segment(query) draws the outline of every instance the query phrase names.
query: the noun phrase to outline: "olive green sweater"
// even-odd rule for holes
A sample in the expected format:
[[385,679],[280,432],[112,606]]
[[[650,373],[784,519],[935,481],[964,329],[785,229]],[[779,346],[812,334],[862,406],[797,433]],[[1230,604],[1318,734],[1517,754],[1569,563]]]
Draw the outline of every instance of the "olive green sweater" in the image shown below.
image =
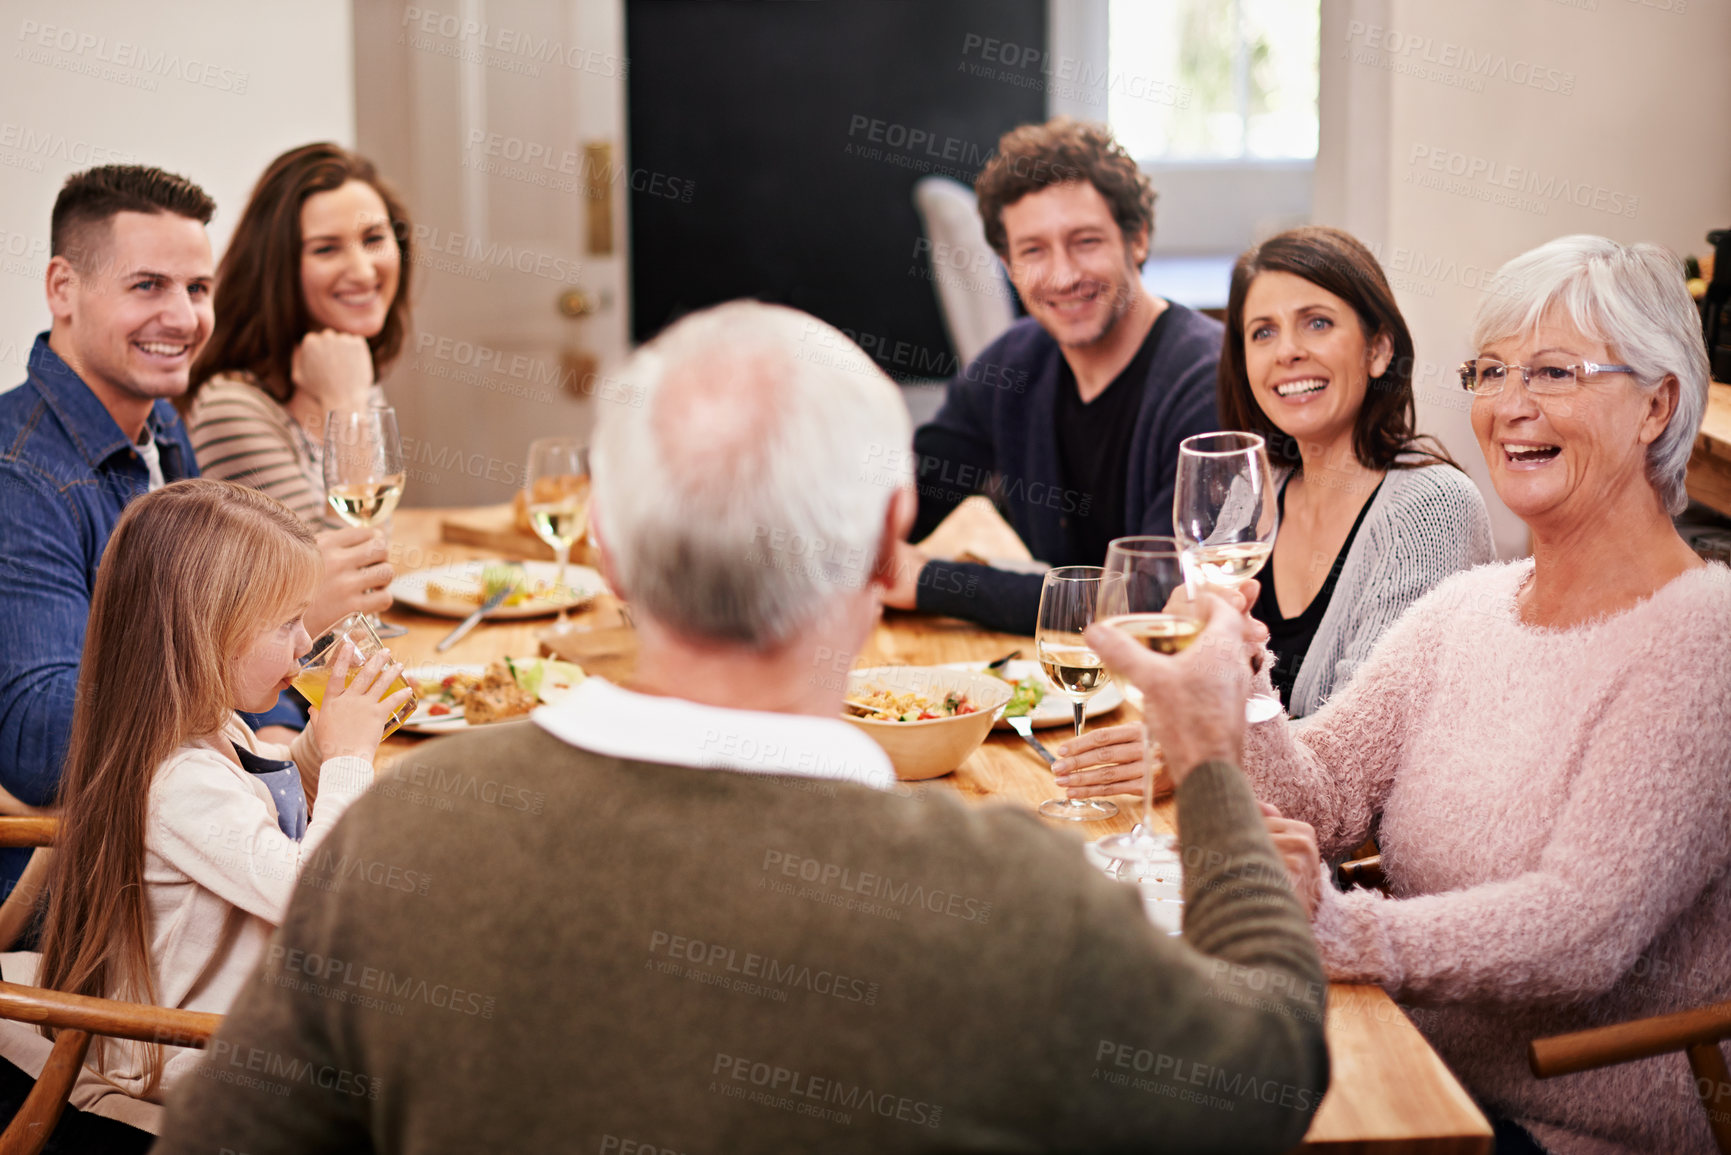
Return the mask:
[[622,761],[574,748],[525,723],[426,744],[351,809],[310,868],[281,928],[197,1071],[176,1088],[158,1153],[356,1151],[449,1152],[1034,1151],[1047,1149],[1278,1152],[1300,1140],[1327,1084],[1322,971],[1305,922],[1240,771],[1223,763],[1200,767],[1177,792],[1186,853],[1184,938],[1162,936],[1144,917],[1135,887],[1109,881],[1085,862],[1077,840],[1010,806],[969,807],[944,791],[910,797],[844,783]]

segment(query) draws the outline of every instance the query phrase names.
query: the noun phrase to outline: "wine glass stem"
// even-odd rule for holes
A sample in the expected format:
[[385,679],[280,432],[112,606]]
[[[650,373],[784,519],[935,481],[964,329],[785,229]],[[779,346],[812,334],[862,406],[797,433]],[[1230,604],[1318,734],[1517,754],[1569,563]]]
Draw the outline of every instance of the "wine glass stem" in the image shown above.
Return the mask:
[[1083,734],[1085,710],[1085,703],[1079,701],[1073,702],[1074,719],[1076,731],[1076,737],[1080,738]]
[[[1154,786],[1155,770],[1150,764],[1144,776],[1143,791],[1143,838],[1151,838],[1154,827]],[[1147,735],[1145,730],[1145,745],[1149,750],[1153,750],[1153,741],[1151,736]]]
[[561,605],[556,622],[562,625],[567,622],[567,614],[563,592],[570,549],[569,545],[562,545],[556,548],[558,567],[554,591],[554,596],[560,599]]

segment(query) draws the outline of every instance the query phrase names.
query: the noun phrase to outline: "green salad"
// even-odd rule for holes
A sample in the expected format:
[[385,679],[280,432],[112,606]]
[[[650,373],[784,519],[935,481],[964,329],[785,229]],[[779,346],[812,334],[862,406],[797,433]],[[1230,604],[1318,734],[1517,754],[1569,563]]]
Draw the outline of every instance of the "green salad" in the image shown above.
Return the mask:
[[1018,680],[1010,679],[1001,668],[988,671],[998,678],[1015,686],[1014,692],[1004,711],[1004,716],[1024,716],[1032,713],[1040,704],[1045,694],[1044,681],[1036,674]]

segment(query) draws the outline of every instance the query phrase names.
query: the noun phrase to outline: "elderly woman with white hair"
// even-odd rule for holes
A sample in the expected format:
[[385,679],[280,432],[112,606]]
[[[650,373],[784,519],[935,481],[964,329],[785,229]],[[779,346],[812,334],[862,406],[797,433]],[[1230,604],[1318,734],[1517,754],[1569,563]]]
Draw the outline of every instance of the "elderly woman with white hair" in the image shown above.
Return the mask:
[[[1471,421],[1499,497],[1531,528],[1531,558],[1456,574],[1419,601],[1390,629],[1344,691],[1304,723],[1277,720],[1250,728],[1243,762],[1260,798],[1285,814],[1269,819],[1313,915],[1313,929],[1332,979],[1378,983],[1395,996],[1498,1123],[1499,1151],[1708,1153],[1714,1147],[1682,1054],[1539,1082],[1526,1067],[1525,1046],[1534,1038],[1731,999],[1731,571],[1694,556],[1670,521],[1685,506],[1685,466],[1704,411],[1708,373],[1700,327],[1677,260],[1659,248],[1573,235],[1509,261],[1498,280],[1516,292],[1489,298],[1479,312],[1461,382],[1472,395]],[[1389,893],[1333,890],[1318,861],[1347,855],[1376,829]]]
[[[1260,796],[1303,824],[1272,820],[1314,910],[1313,927],[1332,978],[1376,982],[1415,1010],[1418,1025],[1506,1131],[1498,1150],[1709,1152],[1714,1146],[1681,1054],[1540,1082],[1528,1071],[1524,1050],[1532,1038],[1731,999],[1731,570],[1698,559],[1670,521],[1685,505],[1684,473],[1708,394],[1706,351],[1678,261],[1659,248],[1577,235],[1553,241],[1506,264],[1498,280],[1517,292],[1489,298],[1479,313],[1461,382],[1473,394],[1471,422],[1498,495],[1531,529],[1531,558],[1459,574],[1416,604],[1390,631],[1347,690],[1303,726],[1254,726],[1244,761]],[[1317,857],[1347,854],[1376,826],[1389,892],[1337,892],[1323,881]]]

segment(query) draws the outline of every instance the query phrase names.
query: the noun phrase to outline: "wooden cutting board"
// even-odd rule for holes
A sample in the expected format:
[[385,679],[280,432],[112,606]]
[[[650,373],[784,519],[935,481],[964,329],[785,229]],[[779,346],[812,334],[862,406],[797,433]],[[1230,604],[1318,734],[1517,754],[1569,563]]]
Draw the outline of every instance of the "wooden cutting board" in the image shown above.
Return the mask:
[[[556,557],[552,548],[533,534],[518,527],[512,503],[468,508],[447,511],[440,516],[440,535],[443,542],[481,549],[511,559],[555,561]],[[580,541],[573,547],[570,560],[574,564],[594,565],[588,543]]]
[[637,654],[637,638],[634,630],[616,606],[601,605],[583,621],[566,630],[551,628],[536,632],[540,655],[575,662],[586,671],[618,684],[628,680],[634,670]]

